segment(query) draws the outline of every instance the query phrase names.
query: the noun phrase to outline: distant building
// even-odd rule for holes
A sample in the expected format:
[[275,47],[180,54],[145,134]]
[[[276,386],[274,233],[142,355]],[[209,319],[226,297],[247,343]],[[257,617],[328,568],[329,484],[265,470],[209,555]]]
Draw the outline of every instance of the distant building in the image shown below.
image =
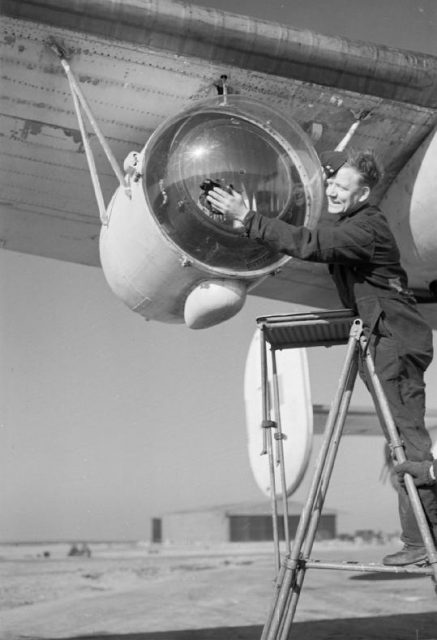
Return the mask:
[[[247,503],[227,505],[175,512],[166,514],[161,518],[152,518],[152,542],[166,542],[178,544],[238,542],[269,541],[273,540],[273,526],[270,502],[266,501],[261,503]],[[336,537],[337,530],[336,515],[334,511],[325,508],[320,520],[316,539],[331,539]],[[288,502],[288,522],[290,537],[293,538],[296,532],[302,508],[301,504],[293,502]],[[282,514],[282,503],[278,499],[278,531],[280,539],[284,539],[284,524]]]

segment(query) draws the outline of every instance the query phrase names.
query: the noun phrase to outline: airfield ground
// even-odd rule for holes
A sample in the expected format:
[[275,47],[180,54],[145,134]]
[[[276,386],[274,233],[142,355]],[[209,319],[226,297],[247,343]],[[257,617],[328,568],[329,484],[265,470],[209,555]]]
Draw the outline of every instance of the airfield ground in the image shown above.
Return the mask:
[[[2,640],[46,639],[93,640],[258,640],[270,606],[275,572],[272,544],[225,545],[218,547],[181,548],[128,544],[91,544],[92,557],[67,557],[68,545],[0,546],[0,633]],[[430,577],[373,573],[363,574],[325,570],[308,570],[292,630],[292,639],[300,640],[437,640],[437,597]],[[313,559],[377,562],[390,549],[382,545],[357,545],[332,541],[314,545]]]

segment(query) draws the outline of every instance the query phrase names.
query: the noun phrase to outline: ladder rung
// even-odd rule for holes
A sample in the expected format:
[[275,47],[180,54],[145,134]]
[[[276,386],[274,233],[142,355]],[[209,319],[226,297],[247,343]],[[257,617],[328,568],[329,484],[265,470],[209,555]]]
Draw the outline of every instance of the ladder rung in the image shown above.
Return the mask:
[[374,563],[366,564],[353,561],[333,562],[323,562],[316,560],[300,561],[306,568],[317,569],[329,569],[360,572],[374,572],[402,574],[404,573],[432,575],[433,572],[431,566],[420,566],[416,565],[400,566],[390,566]]

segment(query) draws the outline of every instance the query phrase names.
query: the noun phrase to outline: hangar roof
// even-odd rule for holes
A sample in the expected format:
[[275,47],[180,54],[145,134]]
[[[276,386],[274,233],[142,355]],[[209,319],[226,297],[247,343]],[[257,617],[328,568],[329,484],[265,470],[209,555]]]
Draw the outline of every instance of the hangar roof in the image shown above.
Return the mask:
[[[222,512],[227,516],[248,516],[271,515],[272,511],[270,502],[268,500],[259,502],[246,502],[221,505],[210,505],[192,509],[181,510],[167,513],[167,515],[176,514],[180,514]],[[303,508],[303,504],[295,501],[288,501],[288,511],[289,515],[300,515]],[[323,508],[323,515],[331,515],[337,513],[336,509]],[[282,515],[283,511],[283,507],[282,500],[278,498],[277,505],[278,514]]]

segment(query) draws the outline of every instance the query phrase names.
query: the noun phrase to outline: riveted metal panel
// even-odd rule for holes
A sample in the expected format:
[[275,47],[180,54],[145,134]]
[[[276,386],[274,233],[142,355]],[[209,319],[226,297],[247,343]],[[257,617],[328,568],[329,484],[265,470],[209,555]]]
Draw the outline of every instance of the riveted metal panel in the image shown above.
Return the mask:
[[[377,194],[379,198],[435,125],[435,58],[336,38],[330,38],[256,20],[174,2],[140,2],[47,0],[43,2],[7,0],[2,3],[1,69],[3,90],[0,99],[0,134],[3,140],[0,173],[0,242],[5,248],[92,265],[99,265],[98,248],[99,218],[68,83],[58,59],[46,44],[53,37],[66,48],[71,67],[120,165],[130,150],[140,150],[160,122],[200,100],[216,94],[221,74],[227,74],[229,91],[263,100],[291,115],[309,133],[318,152],[335,147],[361,110],[371,111],[371,116],[361,124],[354,138],[354,147],[374,147],[386,168],[385,177]],[[266,279],[253,293],[283,299],[314,300],[314,291],[321,293],[320,304],[333,307],[338,304],[324,265],[303,265],[292,259],[276,277]],[[107,202],[118,184],[92,131],[91,139],[103,192]]]

